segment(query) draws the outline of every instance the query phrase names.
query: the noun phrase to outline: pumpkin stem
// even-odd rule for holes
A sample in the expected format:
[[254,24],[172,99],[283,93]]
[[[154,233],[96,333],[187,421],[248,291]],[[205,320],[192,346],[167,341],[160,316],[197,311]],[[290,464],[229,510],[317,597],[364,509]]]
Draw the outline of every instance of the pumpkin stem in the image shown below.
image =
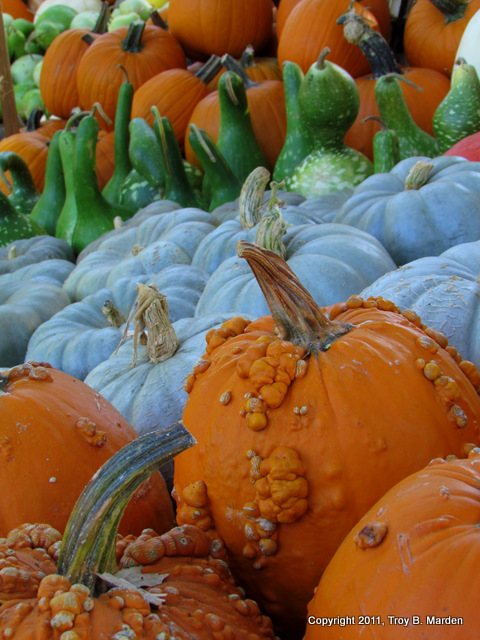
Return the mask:
[[353,326],[350,324],[332,321],[323,313],[310,294],[300,282],[298,278],[282,258],[273,252],[259,247],[251,243],[240,240],[236,246],[238,256],[246,259],[264,295],[275,323],[279,336],[308,352],[326,351],[336,339],[352,330]]
[[433,5],[445,16],[445,23],[448,24],[464,18],[466,10],[469,4],[469,1],[461,0],[430,0]]
[[390,73],[402,74],[401,69],[396,60],[392,50],[383,36],[372,28],[365,17],[356,13],[353,9],[350,9],[337,19],[337,24],[343,24],[344,36],[347,41],[358,46],[367,59],[370,65],[373,78],[377,78]]
[[97,575],[105,572],[116,573],[115,542],[119,523],[126,507],[134,491],[153,473],[162,467],[174,457],[196,443],[192,435],[186,430],[182,423],[178,422],[166,431],[155,431],[139,437],[121,449],[100,468],[86,486],[74,507],[66,527],[61,547],[57,573],[67,578],[73,584],[79,583],[85,585],[94,593],[97,585]]
[[229,71],[236,73],[241,79],[243,83],[246,90],[259,84],[258,82],[255,82],[249,77],[241,63],[236,60],[229,54],[225,54],[221,59],[223,66]]
[[106,317],[109,325],[113,327],[119,328],[125,323],[125,319],[120,311],[116,308],[114,304],[111,300],[107,299],[104,304],[102,308],[102,312]]
[[286,233],[288,226],[278,207],[275,205],[274,209],[267,212],[263,215],[258,225],[255,237],[255,244],[260,247],[267,249],[275,253],[285,259],[286,253],[286,248],[282,241],[282,236]]
[[213,54],[200,68],[194,75],[207,85],[219,72],[222,67],[222,62],[219,56]]
[[125,38],[122,42],[122,50],[131,53],[138,53],[143,50],[144,46],[142,39],[144,31],[145,25],[145,21],[138,20],[131,23],[128,28],[127,34]]
[[168,26],[164,19],[161,16],[157,10],[153,9],[150,14],[150,18],[152,22],[153,25],[161,28],[165,30],[166,31],[168,30]]
[[405,180],[405,190],[418,190],[426,184],[434,166],[433,164],[423,161],[417,161],[412,167],[408,173]]
[[261,206],[265,191],[266,186],[270,178],[270,173],[265,167],[259,166],[250,173],[242,186],[239,198],[239,215],[243,230],[252,229],[260,220],[262,215],[261,210]]

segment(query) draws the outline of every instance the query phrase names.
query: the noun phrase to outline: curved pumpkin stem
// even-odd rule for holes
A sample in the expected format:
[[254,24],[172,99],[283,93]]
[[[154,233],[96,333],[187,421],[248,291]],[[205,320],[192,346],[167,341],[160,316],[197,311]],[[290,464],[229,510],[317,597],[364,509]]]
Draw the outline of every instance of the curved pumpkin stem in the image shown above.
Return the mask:
[[353,329],[351,324],[332,321],[325,315],[288,265],[280,256],[273,252],[259,247],[251,243],[241,240],[236,244],[238,256],[246,259],[265,297],[280,337],[309,352],[327,351],[335,340]]
[[195,444],[195,440],[180,421],[165,431],[151,432],[138,438],[121,449],[100,468],[85,488],[73,509],[63,537],[57,572],[68,579],[71,584],[81,583],[94,592],[97,582],[97,574],[107,572],[116,573],[115,544],[118,526],[124,511],[134,491],[154,472],[163,466],[176,455]]

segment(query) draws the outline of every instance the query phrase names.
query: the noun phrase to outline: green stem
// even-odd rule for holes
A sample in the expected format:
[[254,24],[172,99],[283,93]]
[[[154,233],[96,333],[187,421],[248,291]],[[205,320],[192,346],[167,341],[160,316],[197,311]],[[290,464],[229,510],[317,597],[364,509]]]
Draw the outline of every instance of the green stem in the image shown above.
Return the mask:
[[105,572],[116,573],[115,542],[119,523],[126,507],[133,493],[147,478],[177,455],[194,444],[195,440],[179,421],[166,431],[151,432],[136,439],[121,449],[100,468],[84,489],[73,509],[63,537],[58,566],[58,573],[68,578],[72,584],[80,583],[86,586],[94,593],[97,580],[97,574]]
[[456,21],[465,17],[465,13],[467,8],[470,3],[464,0],[429,0],[445,17],[445,23],[448,24]]
[[122,42],[122,49],[127,52],[132,53],[138,53],[143,50],[144,46],[142,39],[146,22],[142,21],[133,21],[129,26],[126,37]]

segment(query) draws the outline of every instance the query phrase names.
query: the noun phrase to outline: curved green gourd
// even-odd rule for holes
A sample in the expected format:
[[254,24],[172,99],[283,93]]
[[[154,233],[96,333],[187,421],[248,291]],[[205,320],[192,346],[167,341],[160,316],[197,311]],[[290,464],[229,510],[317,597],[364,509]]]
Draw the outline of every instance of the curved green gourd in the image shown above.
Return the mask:
[[119,204],[120,202],[122,185],[133,167],[129,155],[129,145],[130,135],[129,126],[134,89],[127,77],[120,87],[117,100],[114,128],[114,170],[112,176],[105,186],[102,192],[103,197],[112,204]]
[[384,122],[387,128],[393,130],[398,136],[400,156],[401,160],[414,156],[425,156],[433,158],[439,155],[439,149],[438,142],[431,136],[417,125],[410,113],[400,86],[400,81],[410,83],[399,74],[390,74],[379,77],[375,85],[375,97],[381,118]]
[[440,154],[449,149],[460,140],[480,130],[480,81],[476,68],[460,58],[456,63],[453,70],[451,88],[434,113],[432,124],[435,137],[438,142]]
[[131,120],[129,124],[129,129],[130,137],[128,151],[130,161],[134,170],[147,180],[150,185],[157,189],[164,189],[165,185],[165,172],[163,154],[157,138],[152,128],[144,118],[136,117]]
[[296,168],[286,182],[287,190],[297,192],[309,198],[355,186],[373,173],[373,164],[365,155],[345,145],[344,136],[357,117],[360,101],[357,87],[352,77],[343,69],[337,65],[326,60],[329,49],[325,48],[305,76],[300,86],[298,95],[300,115],[312,138],[313,150]]
[[362,121],[374,120],[378,121],[380,125],[381,129],[374,134],[372,147],[373,149],[374,173],[383,173],[390,172],[393,168],[400,160],[400,154],[398,138],[394,130],[388,129],[383,121],[378,116],[368,116]]
[[174,130],[168,118],[160,116],[157,108],[153,105],[152,110],[154,117],[153,129],[162,150],[165,169],[165,186],[164,199],[173,201],[179,204],[183,207],[197,207],[202,205],[190,184],[186,173],[183,156],[177,142]]
[[5,246],[18,239],[28,238],[39,235],[46,235],[46,231],[27,215],[24,214],[15,209],[6,195],[0,191],[0,246]]
[[133,168],[121,185],[120,198],[120,204],[128,209],[133,213],[145,207],[154,201],[161,199],[161,194],[158,188],[152,187],[146,179]]
[[285,95],[287,124],[287,131],[284,145],[281,150],[276,162],[273,174],[273,179],[279,182],[287,178],[301,161],[312,151],[312,138],[308,129],[300,116],[300,111],[298,97],[298,92],[304,76],[303,72],[299,65],[290,61],[285,61],[283,65],[283,79]]
[[65,199],[55,227],[55,236],[65,241],[70,245],[72,244],[72,237],[78,214],[75,193],[74,171],[75,155],[75,141],[76,131],[70,127],[68,123],[64,130],[60,132],[58,144],[60,157],[63,171],[65,188]]
[[15,209],[24,214],[30,214],[33,208],[40,197],[40,193],[36,188],[28,166],[21,156],[12,151],[4,151],[0,153],[0,171],[4,180],[8,184],[5,174],[6,170],[10,172],[11,184],[11,192],[8,196],[9,201]]
[[216,145],[237,178],[242,183],[255,168],[259,166],[267,167],[268,163],[260,147],[253,130],[244,82],[238,74],[232,71],[226,71],[219,79],[218,88],[220,111],[220,127]]
[[57,131],[52,137],[49,147],[45,171],[45,181],[44,188],[40,197],[31,212],[30,217],[43,227],[50,235],[55,236],[57,223],[65,201],[66,193],[65,182],[62,161],[60,154],[60,137],[63,131]]
[[195,124],[190,125],[189,141],[202,166],[211,189],[212,197],[208,199],[207,207],[210,212],[222,204],[234,201],[240,194],[242,185],[233,172],[231,168],[208,133],[199,129]]

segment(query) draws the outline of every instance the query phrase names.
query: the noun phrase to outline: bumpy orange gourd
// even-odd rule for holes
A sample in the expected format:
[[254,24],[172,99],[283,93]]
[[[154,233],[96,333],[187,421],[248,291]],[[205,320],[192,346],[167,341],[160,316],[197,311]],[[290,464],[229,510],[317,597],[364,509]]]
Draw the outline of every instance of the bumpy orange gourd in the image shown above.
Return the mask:
[[233,56],[239,56],[248,44],[252,45],[256,51],[261,52],[267,45],[272,33],[273,15],[273,4],[271,0],[215,0],[170,0],[168,11],[169,30],[179,41],[189,56],[195,59],[204,59],[213,54],[221,56],[227,53]]
[[[308,609],[312,622],[317,618],[344,619],[348,615],[351,622],[345,626],[308,624],[304,640],[364,640],[406,640],[424,637],[433,640],[477,640],[480,626],[480,613],[478,605],[480,548],[478,536],[478,524],[480,520],[480,448],[471,448],[467,458],[435,459],[425,468],[411,475],[389,490],[350,531],[325,572]],[[408,626],[397,622],[401,618],[409,622]],[[370,618],[361,618],[367,611]]]
[[199,444],[176,458],[174,481],[178,523],[195,523],[206,529],[214,526],[227,547],[233,572],[265,612],[272,617],[281,638],[298,638],[315,585],[343,538],[369,507],[400,479],[425,465],[431,458],[461,451],[464,441],[477,442],[480,424],[480,375],[474,364],[462,360],[441,334],[425,327],[414,313],[400,311],[394,304],[381,298],[365,300],[355,296],[323,313],[280,257],[270,252],[240,241],[240,254],[248,258],[273,314],[253,321],[237,318],[208,333],[206,352],[197,362],[184,387],[189,393],[182,420]]
[[[122,447],[138,437],[133,428],[113,406],[86,384],[46,364],[30,362],[0,372],[0,475],[2,479],[2,489],[0,493],[0,537],[22,522],[47,522],[57,529],[63,531],[73,507],[83,488],[100,466]],[[125,533],[140,533],[145,527],[151,527],[162,533],[172,526],[173,510],[166,486],[160,474],[154,474],[134,496],[121,523],[120,532]]]

